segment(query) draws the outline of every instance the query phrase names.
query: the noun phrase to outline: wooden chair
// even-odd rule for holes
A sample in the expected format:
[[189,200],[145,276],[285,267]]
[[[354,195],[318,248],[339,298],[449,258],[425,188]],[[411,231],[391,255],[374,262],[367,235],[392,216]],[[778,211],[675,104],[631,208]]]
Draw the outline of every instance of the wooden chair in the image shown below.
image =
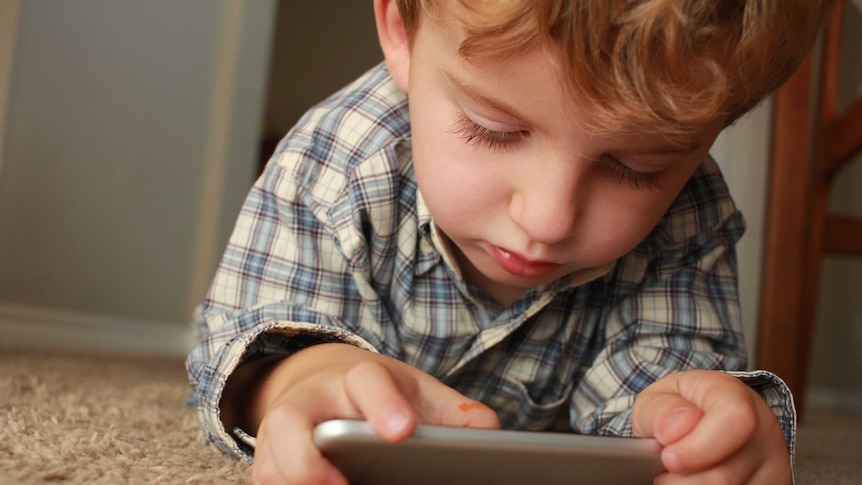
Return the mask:
[[778,91],[774,100],[774,115],[761,307],[757,367],[773,371],[785,380],[794,394],[801,416],[809,364],[818,284],[823,254],[862,257],[862,219],[831,215],[828,211],[828,197],[831,183],[839,170],[862,149],[862,99],[857,99],[850,108],[838,113],[838,84],[846,1],[838,2],[824,34],[820,55],[820,75],[815,75],[816,52],[809,55],[789,82]]

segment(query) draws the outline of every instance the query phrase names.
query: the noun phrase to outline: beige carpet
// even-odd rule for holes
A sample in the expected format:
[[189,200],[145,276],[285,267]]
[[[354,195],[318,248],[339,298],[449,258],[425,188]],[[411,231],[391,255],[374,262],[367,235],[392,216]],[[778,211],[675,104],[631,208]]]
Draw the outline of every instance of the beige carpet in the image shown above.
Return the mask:
[[[160,483],[247,483],[248,465],[226,457],[204,441],[199,432],[196,416],[182,404],[188,387],[181,359],[135,357],[83,356],[3,350],[0,356],[0,484],[35,483],[109,484]],[[815,414],[808,417],[800,430],[798,464],[799,484],[862,485],[862,416]]]
[[155,483],[247,483],[248,465],[228,458],[206,443],[200,433],[196,415],[183,404],[188,387],[181,359],[89,356],[85,357],[50,354],[33,354],[5,351],[0,358],[0,417],[5,423],[0,430],[0,484],[35,483],[116,484]]

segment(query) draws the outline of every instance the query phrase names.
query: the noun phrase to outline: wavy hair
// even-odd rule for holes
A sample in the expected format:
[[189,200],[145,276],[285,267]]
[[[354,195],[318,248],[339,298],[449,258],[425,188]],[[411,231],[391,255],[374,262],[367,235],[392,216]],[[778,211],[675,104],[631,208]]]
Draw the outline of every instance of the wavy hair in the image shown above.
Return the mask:
[[466,35],[458,50],[465,58],[514,56],[538,48],[550,53],[574,99],[593,108],[592,125],[595,130],[654,130],[671,136],[688,134],[703,124],[723,116],[728,125],[750,110],[789,78],[814,41],[833,0],[396,0],[408,36],[412,39],[422,22],[454,19]]

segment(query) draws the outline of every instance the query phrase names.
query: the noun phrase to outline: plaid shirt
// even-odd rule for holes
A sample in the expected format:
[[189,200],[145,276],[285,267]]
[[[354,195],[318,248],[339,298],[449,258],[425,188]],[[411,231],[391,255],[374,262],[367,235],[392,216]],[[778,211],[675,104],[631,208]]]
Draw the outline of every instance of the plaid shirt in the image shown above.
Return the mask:
[[[706,159],[654,230],[638,247],[605,268],[529,290],[509,308],[501,307],[471,283],[463,280],[418,192],[412,167],[410,128],[406,98],[381,65],[307,113],[283,140],[243,206],[233,234],[195,324],[200,341],[186,361],[204,433],[227,452],[250,459],[253,450],[222,427],[218,409],[225,382],[238,365],[271,353],[288,354],[319,342],[345,342],[405,361],[497,411],[505,428],[539,430],[556,428],[562,421],[577,433],[631,435],[631,410],[635,396],[658,378],[686,369],[743,370],[747,364],[739,317],[734,246],[745,229],[715,163]],[[795,416],[789,391],[775,375],[760,371],[735,373],[759,392],[773,408],[793,451]]]

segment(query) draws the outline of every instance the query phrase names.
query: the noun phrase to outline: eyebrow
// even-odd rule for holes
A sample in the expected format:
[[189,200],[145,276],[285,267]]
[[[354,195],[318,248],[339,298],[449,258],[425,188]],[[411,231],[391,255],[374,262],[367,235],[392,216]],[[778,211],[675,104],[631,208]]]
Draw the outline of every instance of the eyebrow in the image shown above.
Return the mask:
[[[483,94],[468,82],[460,78],[453,73],[444,69],[442,72],[451,84],[468,96],[478,102],[492,108],[528,125],[537,125],[534,123],[529,122],[529,118],[519,113],[517,109],[500,101]],[[704,143],[698,140],[679,143],[669,138],[669,144],[665,146],[650,147],[646,149],[630,150],[625,150],[630,152],[657,155],[686,155],[701,148]]]

